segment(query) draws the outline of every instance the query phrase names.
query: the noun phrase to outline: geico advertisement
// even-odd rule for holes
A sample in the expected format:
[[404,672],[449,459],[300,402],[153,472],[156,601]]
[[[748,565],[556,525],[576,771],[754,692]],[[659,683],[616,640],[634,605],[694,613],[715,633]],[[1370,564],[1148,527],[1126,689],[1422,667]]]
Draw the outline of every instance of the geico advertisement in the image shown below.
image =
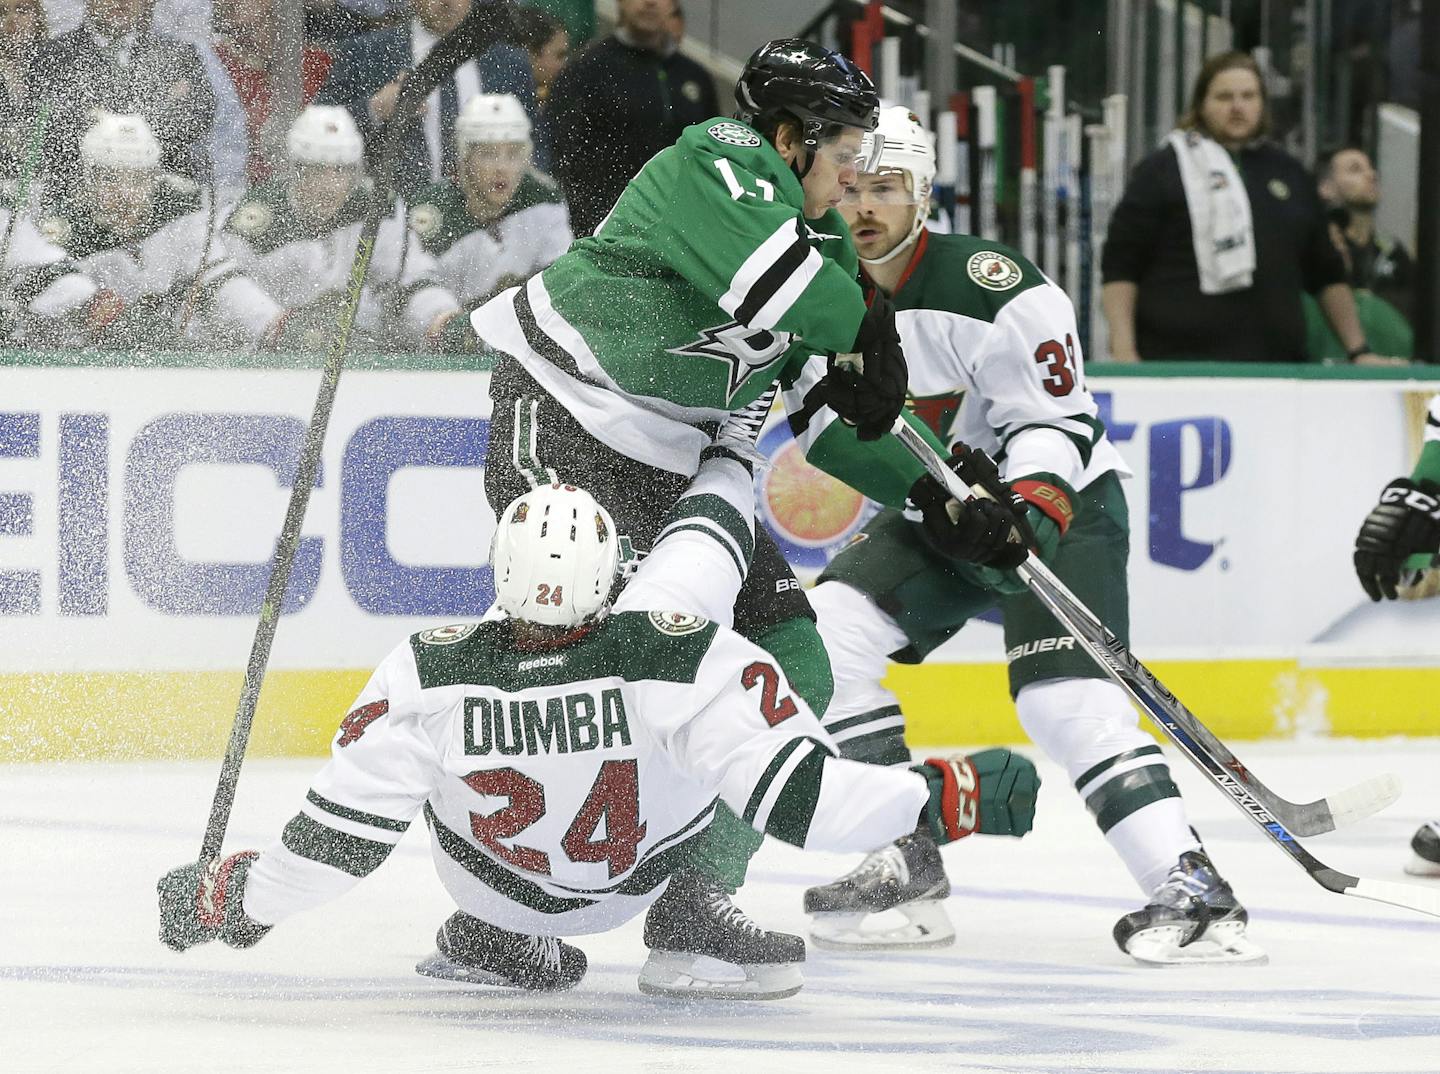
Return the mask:
[[[0,376],[0,668],[9,671],[243,668],[319,377],[318,371],[10,369]],[[1354,580],[1349,558],[1355,531],[1386,481],[1408,470],[1418,446],[1419,415],[1432,386],[1378,382],[1099,378],[1091,382],[1105,422],[1136,477],[1124,482],[1131,515],[1130,576],[1132,645],[1146,657],[1289,658],[1309,652],[1339,659],[1433,659],[1440,631],[1440,600],[1371,607]],[[493,522],[482,488],[489,406],[487,377],[475,373],[352,372],[343,376],[274,649],[273,666],[293,668],[371,667],[402,636],[424,625],[479,615],[494,595],[486,559]],[[812,578],[874,512],[874,505],[805,464],[782,422],[775,421],[759,442],[771,463],[757,481],[758,512],[803,577]],[[979,621],[939,654],[957,660],[1000,660],[1004,653],[998,625]]]
[[[227,669],[244,667],[319,380],[319,371],[12,369],[0,373],[0,665],[6,670]],[[372,666],[406,634],[424,625],[480,615],[494,596],[487,559],[493,522],[484,497],[483,466],[488,436],[488,378],[477,374],[352,372],[343,375],[273,651],[276,668],[351,668]]]

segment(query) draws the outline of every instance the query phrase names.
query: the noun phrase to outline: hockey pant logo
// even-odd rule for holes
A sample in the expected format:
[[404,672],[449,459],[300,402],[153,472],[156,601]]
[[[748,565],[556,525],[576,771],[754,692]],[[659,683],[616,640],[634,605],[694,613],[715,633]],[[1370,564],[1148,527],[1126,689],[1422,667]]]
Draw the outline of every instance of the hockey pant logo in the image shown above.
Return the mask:
[[1012,663],[1019,659],[1032,656],[1041,653],[1063,650],[1073,650],[1075,646],[1075,637],[1068,636],[1051,637],[1023,643],[1012,648],[1006,654],[1007,663]]

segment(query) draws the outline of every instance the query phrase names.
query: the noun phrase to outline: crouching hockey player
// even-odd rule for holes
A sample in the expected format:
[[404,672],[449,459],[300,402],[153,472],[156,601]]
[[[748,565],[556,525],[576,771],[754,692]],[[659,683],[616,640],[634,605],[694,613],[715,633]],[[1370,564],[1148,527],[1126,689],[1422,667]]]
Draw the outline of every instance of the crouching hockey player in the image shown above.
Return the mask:
[[[881,765],[909,764],[899,700],[881,684],[889,659],[916,664],[980,613],[998,606],[1003,616],[1011,692],[1028,736],[1066,770],[1106,838],[1148,898],[1147,906],[1120,919],[1113,934],[1121,949],[1145,962],[1246,961],[1264,957],[1244,936],[1247,914],[1211,863],[1192,829],[1160,748],[1138,725],[1136,709],[1012,574],[956,562],[948,554],[945,527],[935,528],[936,498],[921,488],[915,499],[923,519],[885,510],[828,567],[810,596],[835,674],[835,698],[823,719],[845,756]],[[1041,559],[1127,643],[1128,512],[1119,478],[1129,473],[1098,419],[1096,403],[1084,387],[1074,310],[1064,293],[1014,250],[973,236],[932,234],[924,228],[936,163],[928,135],[906,108],[888,108],[881,114],[879,168],[852,188],[841,205],[870,283],[892,296],[909,368],[913,406],[946,442],[981,448],[1003,461],[1009,487],[1022,499]],[[842,948],[934,946],[953,942],[954,933],[941,902],[950,889],[939,855],[922,831],[872,855],[841,881],[805,893],[815,941]],[[898,906],[907,920],[900,928],[865,928],[866,916]],[[1000,482],[993,465],[983,471],[979,456],[959,469],[971,484]]]
[[[703,836],[721,800],[753,827],[803,848],[864,851],[918,829],[940,844],[979,831],[1029,830],[1038,780],[1031,762],[1004,749],[893,770],[837,759],[831,740],[771,655],[724,626],[754,549],[752,478],[736,456],[722,448],[709,453],[692,485],[668,516],[662,537],[611,611],[621,544],[611,515],[586,492],[559,484],[538,487],[510,504],[499,519],[493,553],[498,606],[509,617],[428,630],[409,638],[381,664],[342,723],[328,762],[278,841],[262,852],[233,853],[204,872],[197,863],[168,872],[159,883],[162,940],[177,951],[217,938],[234,947],[252,946],[283,918],[338,896],[380,865],[421,811],[430,826],[437,872],[459,909],[439,928],[436,952],[415,967],[422,975],[536,990],[571,988],[587,970],[584,953],[558,938],[609,930],[650,907],[643,934],[650,951],[638,983],[648,993],[770,1000],[799,990],[803,955],[754,928],[736,928],[729,900],[706,900],[696,912],[689,872],[675,872],[689,842]],[[658,608],[706,610],[713,618]]]
[[[352,261],[366,214],[376,194],[363,169],[364,143],[348,111],[338,106],[310,105],[297,116],[286,135],[291,177],[253,187],[229,215],[224,230],[241,263],[285,309],[285,320],[277,345],[285,349],[326,350],[347,291]],[[432,342],[459,307],[454,295],[436,282],[436,264],[405,227],[399,210],[381,223],[372,252],[368,279],[355,318],[357,335],[371,348],[412,348]]]
[[[558,479],[585,488],[610,511],[623,537],[641,555],[653,545],[672,505],[686,488],[716,423],[743,414],[759,430],[781,385],[792,415],[804,415],[823,402],[841,414],[810,442],[810,460],[878,501],[899,505],[923,469],[888,432],[904,405],[906,373],[892,312],[884,302],[868,309],[860,287],[856,252],[835,206],[854,179],[863,134],[875,126],[879,98],[870,79],[843,56],[810,42],[786,39],[765,44],[747,63],[736,86],[737,119],[719,117],[687,128],[675,145],[657,153],[633,179],[595,235],[579,239],[549,268],[487,302],[471,318],[477,336],[498,354],[490,386],[494,413],[485,478],[488,499],[497,513],[530,487]],[[770,653],[813,712],[822,713],[833,689],[828,661],[805,593],[773,540],[762,529],[735,611],[735,630]],[[723,810],[694,861],[710,882],[689,884],[697,916],[742,885],[746,863],[762,838]],[[981,505],[967,505],[962,519],[977,563],[1004,555],[1012,525]],[[837,353],[864,356],[858,374],[837,359]]]
[[[1440,561],[1440,394],[1430,400],[1425,423],[1423,447],[1410,476],[1396,478],[1382,491],[1379,501],[1364,521],[1355,541],[1354,563],[1361,585],[1372,601],[1433,595],[1433,589],[1425,583],[1425,576],[1435,577],[1434,569],[1421,573],[1406,569],[1406,560],[1413,555],[1431,555],[1433,565]],[[1413,875],[1440,877],[1440,821],[1431,821],[1416,832],[1410,845],[1414,853],[1405,870]]]

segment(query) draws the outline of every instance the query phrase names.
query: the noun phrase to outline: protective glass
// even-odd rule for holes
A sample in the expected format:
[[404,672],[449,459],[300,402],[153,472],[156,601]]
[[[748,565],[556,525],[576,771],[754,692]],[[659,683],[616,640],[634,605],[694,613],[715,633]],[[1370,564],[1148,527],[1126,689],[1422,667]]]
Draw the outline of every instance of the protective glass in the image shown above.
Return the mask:
[[854,128],[841,128],[838,133],[820,139],[815,150],[816,154],[825,158],[838,168],[853,166],[860,172],[874,171],[877,166],[884,142],[883,135],[868,133],[864,134],[858,150],[854,147],[853,136]]

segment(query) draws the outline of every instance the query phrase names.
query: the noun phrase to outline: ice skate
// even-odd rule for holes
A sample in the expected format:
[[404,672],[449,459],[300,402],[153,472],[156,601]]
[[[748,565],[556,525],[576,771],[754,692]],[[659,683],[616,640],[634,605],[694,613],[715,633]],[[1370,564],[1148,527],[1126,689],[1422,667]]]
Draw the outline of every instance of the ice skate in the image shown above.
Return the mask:
[[[820,947],[833,950],[876,950],[949,946],[956,934],[942,903],[951,891],[938,848],[929,835],[917,831],[867,856],[856,869],[828,885],[807,889],[803,907],[813,918],[810,938]],[[896,910],[905,922],[881,927],[864,927],[868,916]]]
[[580,981],[587,969],[587,958],[581,950],[552,937],[534,936],[504,930],[459,911],[442,925],[437,934],[437,950],[416,965],[416,973],[445,980],[539,991],[561,991],[572,987]]
[[806,956],[802,937],[762,929],[733,904],[727,891],[693,870],[674,874],[666,891],[648,910],[643,936],[651,952],[639,975],[638,988],[646,994],[688,998],[758,1000],[783,998],[797,993],[804,984],[800,966]]
[[1420,828],[1412,838],[1411,847],[1413,854],[1410,862],[1405,867],[1405,872],[1411,875],[1427,877],[1440,877],[1440,821],[1431,821]]
[[1249,940],[1245,933],[1249,916],[1203,851],[1186,851],[1143,909],[1127,914],[1115,924],[1113,935],[1121,949],[1143,964],[1160,966],[1207,963],[1253,963],[1266,961],[1265,952]]

